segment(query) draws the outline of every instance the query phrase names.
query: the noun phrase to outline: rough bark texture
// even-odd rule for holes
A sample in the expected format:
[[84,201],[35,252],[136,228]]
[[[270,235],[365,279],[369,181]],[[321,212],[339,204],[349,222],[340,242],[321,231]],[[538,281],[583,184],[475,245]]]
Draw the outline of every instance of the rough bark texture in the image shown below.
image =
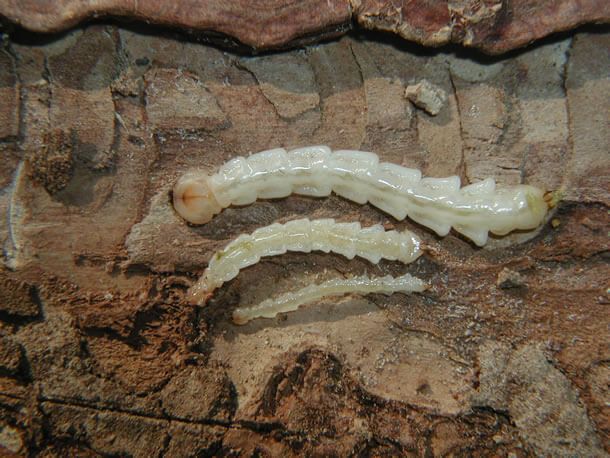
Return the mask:
[[[607,0],[327,0],[302,0],[298,1],[278,0],[180,0],[169,2],[151,0],[0,0],[0,15],[30,30],[40,32],[55,32],[63,30],[87,19],[102,16],[114,16],[174,27],[214,37],[221,34],[254,49],[267,49],[291,46],[342,34],[356,24],[369,29],[387,31],[428,46],[438,46],[455,43],[478,48],[488,53],[497,54],[520,47],[551,33],[568,30],[586,23],[610,23],[610,11]],[[230,40],[218,37],[215,42],[228,45]]]
[[[258,57],[241,57],[201,45],[96,24],[53,39],[8,38],[0,51],[0,202],[4,268],[0,272],[0,449],[4,455],[77,456],[490,456],[602,456],[610,448],[608,321],[609,180],[610,34],[583,33],[504,59],[477,61],[465,56],[409,48],[368,37],[350,37],[308,49]],[[493,175],[502,184],[525,182],[563,191],[564,199],[538,234],[514,234],[479,249],[453,234],[441,240],[410,221],[398,223],[370,206],[359,206],[336,197],[317,199],[297,197],[228,209],[204,227],[188,227],[172,210],[168,193],[177,177],[192,167],[211,171],[233,156],[275,147],[309,144],[371,150],[385,160],[422,169],[427,176],[460,175],[465,183]],[[184,292],[205,266],[212,251],[242,233],[269,223],[307,216],[359,221],[415,230],[430,250],[410,267],[383,261],[377,266],[323,254],[290,254],[261,261],[221,288],[205,308],[187,306]],[[329,275],[378,274],[410,272],[429,281],[433,288],[422,295],[365,296],[326,300],[275,320],[259,320],[240,328],[229,321],[232,308]],[[411,106],[404,96],[405,87],[425,79],[446,91],[447,104],[435,118]]]

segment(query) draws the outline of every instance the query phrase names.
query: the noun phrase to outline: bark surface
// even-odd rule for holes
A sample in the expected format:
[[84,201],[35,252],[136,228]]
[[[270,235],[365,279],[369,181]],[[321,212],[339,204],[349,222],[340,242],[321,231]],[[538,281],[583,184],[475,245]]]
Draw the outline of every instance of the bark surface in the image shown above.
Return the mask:
[[[608,384],[610,380],[608,317],[610,171],[608,121],[610,117],[610,33],[579,33],[502,59],[431,51],[370,35],[345,37],[319,46],[257,57],[244,57],[196,43],[104,25],[93,25],[56,37],[7,36],[0,51],[0,240],[3,245],[3,266],[0,272],[0,450],[4,455],[77,456],[439,456],[461,454],[508,456],[601,456],[609,450]],[[381,160],[419,168],[428,176],[460,175],[465,184],[493,175],[500,184],[530,183],[549,190],[562,190],[563,199],[537,234],[516,234],[493,240],[482,250],[453,233],[442,239],[410,221],[398,222],[375,209],[338,198],[312,199],[298,196],[225,210],[206,226],[190,227],[172,211],[169,192],[177,177],[193,167],[211,172],[232,157],[279,146],[287,148],[312,144],[377,152]],[[190,307],[183,298],[215,250],[241,234],[269,224],[303,217],[326,218],[414,230],[430,249],[409,267],[384,260],[377,265],[333,255],[293,253],[262,260],[219,289],[205,308]],[[358,296],[325,300],[274,320],[258,320],[238,328],[229,321],[233,309],[320,279],[367,273],[374,275],[411,273],[427,280],[433,287],[422,295]],[[448,95],[438,115],[432,117],[405,98],[405,88],[426,79]]]
[[403,38],[428,46],[440,46],[451,43],[477,48],[489,54],[500,54],[525,45],[553,33],[569,30],[584,24],[599,23],[610,23],[610,9],[606,0],[308,0],[293,1],[283,0],[177,0],[170,3],[152,0],[0,0],[0,17],[36,32],[55,32],[64,30],[86,20],[107,16],[161,25],[184,30],[225,46],[245,46],[256,50],[292,47],[341,35],[355,27],[391,32]]

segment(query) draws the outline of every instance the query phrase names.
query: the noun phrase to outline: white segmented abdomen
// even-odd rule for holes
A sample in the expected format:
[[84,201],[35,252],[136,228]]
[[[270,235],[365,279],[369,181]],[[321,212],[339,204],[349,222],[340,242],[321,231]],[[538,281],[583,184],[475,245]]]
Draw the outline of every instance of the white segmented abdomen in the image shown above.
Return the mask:
[[277,198],[286,197],[292,193],[293,189],[291,181],[286,179],[286,175],[292,174],[286,151],[282,148],[272,149],[254,154],[245,159],[252,171],[249,180],[252,185],[250,192],[259,198]]
[[300,219],[298,220],[294,220],[287,223],[283,226],[283,234],[285,238],[285,243],[288,251],[294,251],[307,253],[311,252],[312,246],[312,238],[313,238],[320,234],[313,234],[311,230],[311,225],[309,219]]
[[278,255],[290,251],[303,252],[307,253],[313,250],[338,253],[350,259],[357,255],[377,264],[381,258],[396,260],[406,263],[412,262],[422,254],[420,239],[410,232],[386,231],[379,225],[362,229],[359,223],[338,223],[331,219],[316,220],[300,219],[283,224],[275,224],[255,230],[252,234],[243,234],[215,254],[210,261],[207,269],[190,291],[191,300],[200,304],[218,287],[237,276],[240,270],[256,263],[263,257]]
[[180,215],[193,224],[202,224],[230,205],[246,205],[259,198],[279,198],[294,193],[318,197],[326,196],[333,192],[352,201],[363,204],[368,202],[400,220],[407,216],[443,236],[453,228],[480,245],[486,243],[488,232],[502,235],[517,229],[528,230],[541,225],[548,208],[541,190],[532,186],[520,185],[497,190],[492,178],[460,188],[460,177],[434,178],[422,178],[420,171],[389,163],[380,163],[374,153],[360,151],[340,150],[333,153],[327,146],[313,146],[286,151],[280,148],[254,154],[246,158],[236,158],[226,162],[214,176],[187,174],[174,187],[174,205]]
[[209,177],[208,183],[212,193],[215,197],[219,204],[225,208],[231,205],[246,205],[255,201],[257,197],[254,193],[247,194],[243,193],[243,186],[251,176],[252,172],[247,160],[242,157],[236,157],[223,165],[216,174]]
[[422,178],[416,186],[420,189],[425,189],[436,198],[443,197],[450,197],[456,194],[460,189],[460,179],[457,175],[444,178],[434,178],[428,177]]
[[292,175],[291,179],[292,187],[294,193],[316,197],[322,197],[330,195],[332,191],[332,183],[327,179],[328,175],[327,171],[329,159],[332,150],[326,146],[310,146],[296,149],[289,151],[287,155]]
[[354,202],[361,204],[365,204],[368,200],[370,194],[366,188],[366,184],[370,179],[370,174],[376,172],[379,162],[378,157],[373,153],[360,151],[344,150],[335,151],[330,157],[329,162],[329,182],[332,183],[332,190],[338,195]]
[[495,180],[492,178],[487,178],[483,180],[466,186],[461,189],[461,193],[466,196],[477,196],[491,195],[495,192],[496,188]]
[[301,305],[315,301],[324,297],[341,295],[351,293],[366,294],[373,293],[392,294],[396,292],[423,292],[426,288],[425,282],[408,274],[398,277],[387,276],[371,278],[367,276],[362,276],[344,279],[334,279],[318,284],[309,285],[297,291],[289,292],[274,298],[268,299],[255,306],[237,308],[233,314],[233,321],[240,325],[245,324],[249,321],[258,318],[273,318],[278,314],[297,310]]

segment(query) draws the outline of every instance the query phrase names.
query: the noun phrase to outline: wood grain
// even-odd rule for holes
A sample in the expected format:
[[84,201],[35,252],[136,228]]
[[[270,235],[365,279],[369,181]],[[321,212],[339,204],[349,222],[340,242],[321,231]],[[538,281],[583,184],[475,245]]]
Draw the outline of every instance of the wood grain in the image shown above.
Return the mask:
[[[2,259],[0,274],[0,454],[53,456],[419,456],[430,455],[600,456],[610,451],[607,391],[609,372],[608,304],[610,201],[608,186],[609,33],[580,33],[545,43],[517,55],[483,61],[469,55],[409,48],[400,41],[351,36],[305,49],[248,57],[197,43],[114,26],[92,25],[55,37],[9,36],[0,54],[1,134],[0,195]],[[441,239],[417,224],[396,221],[368,205],[360,206],[336,197],[317,199],[296,196],[227,209],[206,226],[189,226],[172,211],[170,191],[177,178],[193,167],[211,172],[232,157],[279,146],[287,148],[311,144],[375,151],[382,160],[422,169],[429,176],[460,175],[465,183],[492,175],[502,184],[526,182],[563,193],[564,199],[539,233],[498,238],[481,250],[453,233]],[[291,253],[253,265],[217,291],[206,308],[188,306],[185,293],[204,269],[213,252],[246,231],[303,217],[333,219],[414,231],[427,244],[427,253],[408,266],[382,260],[378,265],[320,253]],[[273,320],[258,320],[240,328],[230,324],[233,309],[326,278],[351,275],[398,275],[408,272],[433,285],[425,294],[334,298]],[[447,103],[435,118],[411,105],[404,95],[405,87],[425,79],[446,91]]]

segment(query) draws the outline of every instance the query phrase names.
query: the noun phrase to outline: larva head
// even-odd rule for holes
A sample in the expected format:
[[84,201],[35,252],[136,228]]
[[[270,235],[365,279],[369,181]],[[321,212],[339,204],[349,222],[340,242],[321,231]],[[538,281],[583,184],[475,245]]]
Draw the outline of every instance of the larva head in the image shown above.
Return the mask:
[[184,175],[175,185],[173,191],[173,201],[174,207],[180,216],[189,222],[195,224],[204,224],[211,220],[214,215],[219,213],[222,209],[213,194],[208,183],[208,177],[204,176]]

